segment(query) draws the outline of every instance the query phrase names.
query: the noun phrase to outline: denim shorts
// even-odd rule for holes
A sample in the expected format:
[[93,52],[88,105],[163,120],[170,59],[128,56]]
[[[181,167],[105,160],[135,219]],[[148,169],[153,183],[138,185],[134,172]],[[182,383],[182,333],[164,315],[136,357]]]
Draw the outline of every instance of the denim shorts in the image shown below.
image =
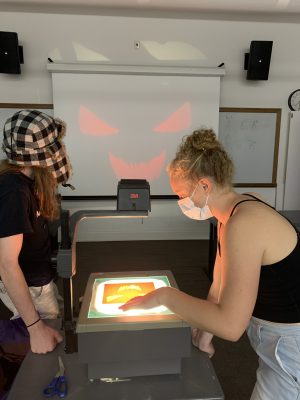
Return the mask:
[[248,337],[253,348],[259,357],[259,367],[257,371],[257,380],[250,400],[300,400],[300,324],[282,324],[274,323],[252,317],[247,330]]

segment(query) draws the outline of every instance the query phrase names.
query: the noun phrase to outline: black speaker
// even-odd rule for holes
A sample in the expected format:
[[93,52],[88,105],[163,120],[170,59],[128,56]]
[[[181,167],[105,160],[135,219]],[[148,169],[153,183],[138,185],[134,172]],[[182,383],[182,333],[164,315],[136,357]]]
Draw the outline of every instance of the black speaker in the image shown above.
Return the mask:
[[1,31],[0,34],[0,73],[16,74],[20,74],[21,72],[20,64],[22,60],[20,58],[20,54],[22,57],[22,49],[18,44],[18,36],[16,32],[5,32]]
[[273,41],[251,41],[250,48],[250,52],[245,55],[245,62],[244,67],[247,71],[247,80],[268,80],[269,71],[271,56]]

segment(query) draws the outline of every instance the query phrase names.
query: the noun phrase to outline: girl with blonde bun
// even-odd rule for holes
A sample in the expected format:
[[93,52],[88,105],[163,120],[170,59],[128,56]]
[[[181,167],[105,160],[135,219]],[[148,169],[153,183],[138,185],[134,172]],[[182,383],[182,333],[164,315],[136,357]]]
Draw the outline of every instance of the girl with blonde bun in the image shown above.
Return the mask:
[[229,341],[237,341],[246,329],[252,345],[259,357],[259,367],[257,371],[257,380],[250,400],[295,400],[300,398],[300,244],[299,232],[293,225],[258,195],[254,193],[239,194],[232,188],[233,164],[228,155],[212,130],[201,129],[184,138],[174,158],[168,168],[170,184],[174,192],[179,198],[178,204],[187,217],[198,220],[203,220],[214,216],[218,222],[218,242],[213,281],[206,300],[193,297],[176,289],[168,287],[161,288],[142,297],[134,298],[121,307],[124,311],[139,308],[148,309],[160,305],[166,306],[193,327],[192,339],[194,344],[211,356],[214,352],[212,341],[214,334]]

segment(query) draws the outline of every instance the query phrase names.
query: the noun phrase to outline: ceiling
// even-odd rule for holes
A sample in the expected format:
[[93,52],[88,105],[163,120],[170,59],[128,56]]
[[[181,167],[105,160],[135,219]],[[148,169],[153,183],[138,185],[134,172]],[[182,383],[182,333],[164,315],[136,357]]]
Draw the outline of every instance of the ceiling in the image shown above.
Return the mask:
[[245,20],[250,16],[260,19],[264,18],[282,20],[292,19],[296,22],[300,22],[300,0],[50,0],[0,0],[0,11],[15,11],[69,13],[91,14],[126,15],[134,15],[162,17],[188,17],[192,18],[207,17],[221,16],[234,19],[242,16]]

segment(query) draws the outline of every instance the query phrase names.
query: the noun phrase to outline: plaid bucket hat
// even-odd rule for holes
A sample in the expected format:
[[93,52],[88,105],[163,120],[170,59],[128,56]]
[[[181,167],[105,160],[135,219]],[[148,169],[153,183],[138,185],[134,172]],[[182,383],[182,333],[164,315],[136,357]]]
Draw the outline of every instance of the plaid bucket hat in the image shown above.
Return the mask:
[[54,177],[58,183],[64,183],[69,179],[71,172],[71,166],[66,153],[64,145],[61,140],[65,132],[65,123],[59,119],[55,119],[46,114],[36,110],[22,110],[17,112],[7,120],[4,126],[3,150],[6,154],[9,162],[10,163],[22,166],[31,166],[48,167]]

